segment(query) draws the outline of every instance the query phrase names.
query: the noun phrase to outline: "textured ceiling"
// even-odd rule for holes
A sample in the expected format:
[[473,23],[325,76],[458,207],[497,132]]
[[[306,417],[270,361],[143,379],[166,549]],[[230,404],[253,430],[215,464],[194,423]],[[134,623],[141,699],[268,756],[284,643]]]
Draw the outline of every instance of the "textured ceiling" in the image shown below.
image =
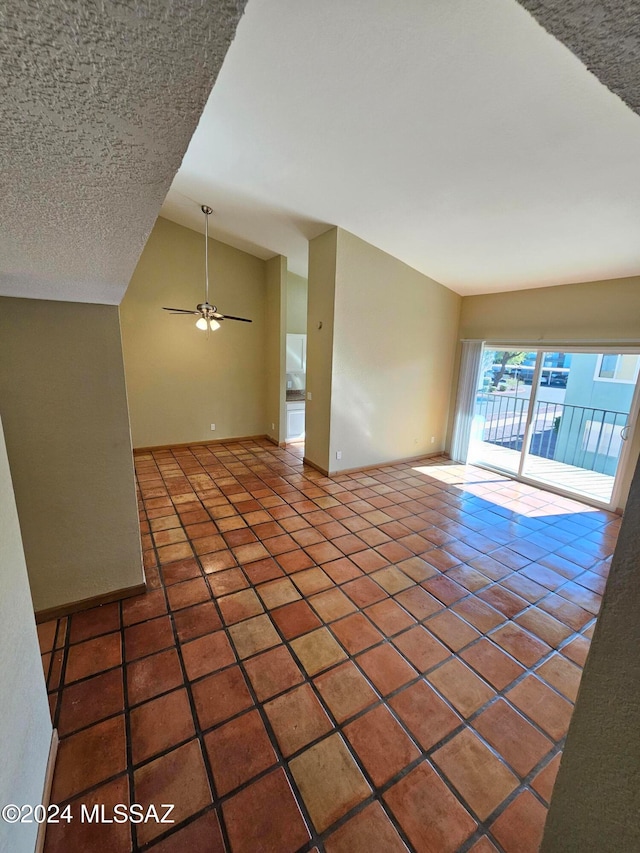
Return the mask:
[[59,3],[36,0],[4,0],[0,12],[0,295],[119,304],[174,174],[178,168],[234,34],[245,0],[69,0]]
[[[585,65],[636,112],[640,105],[640,20],[636,0],[483,0],[400,0],[352,0],[340,4],[301,0],[252,0],[163,211],[168,217],[200,230],[202,220],[196,202],[207,201],[216,209],[213,234],[265,258],[278,251],[290,257],[292,269],[305,274],[307,240],[331,225],[341,225],[463,293],[638,274],[640,266],[636,224],[640,218],[640,120],[585,70]],[[242,13],[244,0],[86,0],[4,0],[0,14],[0,295],[118,303],[200,116]]]
[[[571,51],[546,31],[516,0],[354,0],[324,3],[313,0],[251,0],[161,214],[190,228],[203,229],[198,203],[206,202],[216,210],[210,226],[214,236],[266,258],[277,252],[288,257],[292,271],[306,274],[308,240],[331,225],[341,226],[460,293],[479,293],[636,275],[640,273],[640,118],[600,82]],[[583,50],[591,39],[610,76],[630,81],[639,66],[627,48],[639,23],[628,2],[615,4],[629,13],[615,26],[598,31],[602,17],[596,4],[548,0],[569,32],[578,27]]]
[[611,91],[620,96],[627,105],[640,115],[640,9],[637,0],[518,0],[539,22],[546,30],[565,44]]

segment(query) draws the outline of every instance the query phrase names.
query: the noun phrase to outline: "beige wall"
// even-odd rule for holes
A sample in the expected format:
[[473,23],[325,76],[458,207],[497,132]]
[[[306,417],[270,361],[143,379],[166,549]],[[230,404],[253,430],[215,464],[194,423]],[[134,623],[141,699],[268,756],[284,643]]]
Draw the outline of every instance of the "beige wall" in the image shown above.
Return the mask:
[[37,611],[140,584],[143,580],[134,478],[117,306],[0,298],[0,403],[34,606]]
[[[466,297],[462,301],[460,339],[479,339],[495,342],[563,345],[605,342],[627,344],[640,343],[640,277],[620,279]],[[640,449],[640,429],[636,428],[631,435],[629,452],[622,476],[622,496],[618,505],[623,508]]]
[[640,340],[640,277],[630,278],[464,297],[461,312],[460,338],[518,342],[523,339],[529,342],[587,342],[593,340]]
[[[210,335],[195,328],[196,317],[171,315],[161,307],[193,308],[204,299],[204,236],[159,217],[146,245],[120,308],[126,376],[134,448],[264,434],[266,403],[266,269],[264,261],[214,240],[210,240],[210,301],[223,312],[252,319],[252,324],[227,321]],[[210,430],[210,423],[216,423],[215,433]]]
[[308,283],[307,279],[288,271],[287,279],[286,332],[290,334],[307,334],[307,305]]
[[[306,379],[307,397],[305,419],[305,458],[324,470],[329,470],[329,447],[331,423],[331,389],[336,265],[337,228],[333,228],[309,242],[309,253],[307,365]],[[310,393],[313,399],[308,399]]]
[[279,255],[266,262],[266,368],[267,372],[266,391],[266,432],[276,443],[284,442],[286,438],[286,380],[285,376],[286,352],[287,280],[286,258]]
[[[313,392],[313,403],[307,403],[307,457],[324,469],[336,472],[444,450],[461,297],[391,256],[342,229],[334,229],[310,244],[308,371],[307,388]],[[333,334],[325,321],[322,332],[317,330],[317,321],[329,317],[334,310]],[[325,341],[322,359],[316,357],[321,341]],[[309,446],[310,431],[313,437],[313,447]],[[331,282],[335,264],[335,286]]]
[[[0,423],[0,565],[2,569],[2,591],[0,595],[0,676],[2,684],[0,691],[0,754],[2,758],[2,771],[0,775],[0,804],[41,803],[52,729],[24,555],[2,428]],[[33,853],[38,826],[23,824],[12,825],[0,820],[0,850],[18,853]]]
[[[455,293],[384,252],[343,230],[338,229],[337,252],[330,455],[330,470],[341,470],[424,454],[443,451],[444,447],[461,298]],[[337,451],[342,451],[342,460],[335,459]]]

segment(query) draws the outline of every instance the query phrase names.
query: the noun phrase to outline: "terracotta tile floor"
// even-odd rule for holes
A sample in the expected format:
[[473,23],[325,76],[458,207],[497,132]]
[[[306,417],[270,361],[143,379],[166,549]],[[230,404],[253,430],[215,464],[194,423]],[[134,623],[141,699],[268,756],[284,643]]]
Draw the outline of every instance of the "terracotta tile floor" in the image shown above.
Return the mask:
[[52,798],[64,804],[174,803],[175,825],[62,823],[48,828],[46,853],[136,850],[245,853],[446,851],[525,853],[538,850],[548,803],[619,526],[618,517],[489,473],[436,459],[327,478],[301,464],[301,448],[278,449],[263,440],[136,455],[144,557],[149,588],[147,594],[38,626],[53,718],[61,737]]

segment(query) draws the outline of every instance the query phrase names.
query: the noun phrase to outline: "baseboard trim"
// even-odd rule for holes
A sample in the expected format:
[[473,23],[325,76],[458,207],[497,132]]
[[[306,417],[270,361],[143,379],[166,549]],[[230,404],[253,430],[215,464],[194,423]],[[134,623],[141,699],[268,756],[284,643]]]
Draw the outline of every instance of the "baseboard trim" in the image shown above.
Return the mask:
[[[133,448],[133,454],[149,452],[210,445],[219,445],[264,439],[280,448],[285,448],[290,445],[305,442],[295,441],[288,441],[280,442],[268,434],[224,438],[190,442]],[[327,476],[335,476],[339,474],[347,474],[376,469],[387,466],[413,462],[422,459],[427,459],[441,456],[449,458],[449,454],[443,451],[431,453],[380,462],[375,464],[347,469],[328,471],[307,458],[303,456],[303,463]]]
[[[41,802],[47,810],[50,803],[51,793],[59,740],[57,729],[53,728],[52,733]],[[43,853],[45,841],[46,829],[46,820],[39,824],[36,842],[35,853]]]
[[310,460],[305,456],[303,459],[303,464],[308,466],[316,470],[321,473],[326,477],[330,476],[329,472]]
[[338,475],[362,472],[379,469],[384,467],[415,462],[420,460],[434,458],[440,456],[449,458],[445,452],[435,452],[428,454],[422,454],[415,456],[381,462],[375,464],[347,469],[328,471],[310,460],[306,457],[303,458],[303,463],[318,471],[327,477],[333,477]]
[[107,604],[141,594],[146,591],[146,583],[141,583],[136,585],[116,590],[66,604],[38,611],[35,614],[36,623],[39,624],[54,619],[61,618],[68,615],[102,605]]
[[185,448],[198,446],[215,445],[221,445],[263,439],[272,440],[269,435],[263,434],[255,435],[235,437],[229,437],[221,439],[211,439],[200,441],[194,441],[182,443],[176,443],[161,445],[141,447],[133,447],[133,454],[156,451],[167,450],[178,448]]
[[276,439],[269,435],[265,435],[264,438],[271,443],[276,446],[280,448],[284,448],[287,446],[287,442],[280,442]]
[[406,464],[441,456],[448,456],[443,452],[435,452],[428,454],[420,454],[416,456],[408,457],[382,462],[376,464],[348,469],[342,469],[334,471],[330,471],[328,476],[335,476],[339,474],[346,474],[363,472],[400,464]]

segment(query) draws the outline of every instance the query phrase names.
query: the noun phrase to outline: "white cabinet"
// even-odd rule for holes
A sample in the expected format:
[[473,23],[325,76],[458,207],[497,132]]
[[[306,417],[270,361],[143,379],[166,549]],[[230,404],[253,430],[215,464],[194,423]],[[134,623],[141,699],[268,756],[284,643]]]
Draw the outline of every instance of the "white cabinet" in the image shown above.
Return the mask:
[[287,429],[286,436],[287,440],[291,440],[304,438],[305,430],[305,402],[288,402],[286,405]]
[[306,350],[307,336],[304,334],[286,334],[286,372],[306,372]]

